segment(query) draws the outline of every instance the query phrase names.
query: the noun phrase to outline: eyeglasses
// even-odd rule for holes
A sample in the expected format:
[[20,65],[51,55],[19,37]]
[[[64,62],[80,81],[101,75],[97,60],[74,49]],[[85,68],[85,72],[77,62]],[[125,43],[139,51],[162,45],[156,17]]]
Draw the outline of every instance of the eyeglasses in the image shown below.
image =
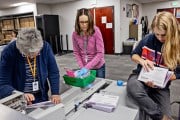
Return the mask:
[[80,24],[88,24],[88,21],[79,21]]

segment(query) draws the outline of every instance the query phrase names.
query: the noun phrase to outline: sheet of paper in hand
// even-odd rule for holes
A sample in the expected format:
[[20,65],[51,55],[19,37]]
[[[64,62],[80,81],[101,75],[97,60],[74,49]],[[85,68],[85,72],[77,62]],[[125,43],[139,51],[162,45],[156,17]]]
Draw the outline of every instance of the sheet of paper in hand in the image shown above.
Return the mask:
[[154,69],[147,72],[148,71],[144,71],[146,70],[142,68],[140,73],[138,77],[138,80],[145,82],[152,81],[154,84],[155,85],[160,88],[164,88],[169,80],[171,75],[173,74],[173,72],[168,70],[167,68],[155,67],[154,68]]

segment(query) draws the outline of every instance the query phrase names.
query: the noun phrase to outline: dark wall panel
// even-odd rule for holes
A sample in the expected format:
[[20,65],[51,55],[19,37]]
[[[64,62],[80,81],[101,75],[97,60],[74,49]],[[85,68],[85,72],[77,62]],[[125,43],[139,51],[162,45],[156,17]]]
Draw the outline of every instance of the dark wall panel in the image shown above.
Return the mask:
[[56,54],[61,51],[60,48],[60,37],[59,22],[59,16],[57,15],[39,15],[41,16],[36,16],[36,25],[38,30],[40,30],[44,40],[45,40],[50,43],[50,44],[52,47],[54,54]]

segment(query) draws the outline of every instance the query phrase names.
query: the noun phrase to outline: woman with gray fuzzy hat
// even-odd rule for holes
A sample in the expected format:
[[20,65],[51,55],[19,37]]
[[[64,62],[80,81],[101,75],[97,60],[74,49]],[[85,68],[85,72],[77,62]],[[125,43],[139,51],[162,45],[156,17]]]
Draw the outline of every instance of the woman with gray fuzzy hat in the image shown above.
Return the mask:
[[56,104],[60,103],[59,88],[59,79],[60,77],[59,72],[56,61],[54,55],[50,46],[47,42],[43,41],[40,33],[41,32],[36,29],[32,28],[27,28],[20,30],[18,33],[17,40],[11,43],[3,50],[0,62],[0,98],[7,97],[5,96],[11,95],[13,90],[17,90],[23,92],[26,99],[29,105],[30,104],[49,100],[48,93],[49,88],[48,84],[48,80],[49,81],[52,95],[51,97],[51,101]]

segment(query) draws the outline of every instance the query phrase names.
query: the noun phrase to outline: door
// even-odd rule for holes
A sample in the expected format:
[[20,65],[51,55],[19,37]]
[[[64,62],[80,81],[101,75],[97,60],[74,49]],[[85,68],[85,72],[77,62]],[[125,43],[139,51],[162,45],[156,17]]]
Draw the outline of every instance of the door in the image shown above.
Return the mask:
[[175,10],[176,14],[175,15],[177,19],[179,22],[180,24],[180,8],[176,8],[176,12]]
[[180,8],[164,8],[162,9],[157,9],[157,12],[161,12],[164,11],[169,12],[175,15],[175,16],[180,23],[180,15],[179,17],[180,13]]
[[157,9],[157,12],[160,12],[164,11],[169,12],[173,14],[174,14],[174,8],[164,8],[162,9]]
[[114,54],[114,14],[113,10],[114,12],[114,7],[112,6],[108,7],[103,7],[95,8],[91,9],[91,12],[95,14],[92,16],[96,17],[94,18],[96,26],[98,26],[100,29],[103,37],[105,50],[105,54]]

